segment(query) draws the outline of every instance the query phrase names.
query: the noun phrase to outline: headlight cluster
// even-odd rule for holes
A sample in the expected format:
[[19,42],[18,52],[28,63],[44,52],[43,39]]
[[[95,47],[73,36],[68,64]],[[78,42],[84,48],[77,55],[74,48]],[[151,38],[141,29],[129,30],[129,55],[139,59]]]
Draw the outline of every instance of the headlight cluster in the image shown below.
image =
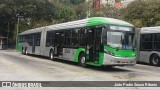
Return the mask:
[[114,56],[116,55],[112,52],[107,50],[104,50],[104,53]]

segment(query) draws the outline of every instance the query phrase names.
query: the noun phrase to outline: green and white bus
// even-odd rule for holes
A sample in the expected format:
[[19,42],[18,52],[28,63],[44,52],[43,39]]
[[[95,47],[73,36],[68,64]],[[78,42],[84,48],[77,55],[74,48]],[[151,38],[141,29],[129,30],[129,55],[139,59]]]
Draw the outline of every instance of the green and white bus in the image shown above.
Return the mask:
[[77,62],[83,67],[84,67],[89,64],[89,65],[102,66],[102,65],[109,66],[120,66],[131,65],[135,65],[136,61],[136,51],[134,47],[134,40],[135,30],[133,25],[127,22],[120,20],[111,18],[99,17],[91,17],[93,18],[88,18],[86,19],[59,24],[42,27],[28,30],[21,33],[20,34],[20,42],[22,46],[22,54],[32,54],[46,56],[50,58],[52,60],[57,59],[61,59],[70,61]]

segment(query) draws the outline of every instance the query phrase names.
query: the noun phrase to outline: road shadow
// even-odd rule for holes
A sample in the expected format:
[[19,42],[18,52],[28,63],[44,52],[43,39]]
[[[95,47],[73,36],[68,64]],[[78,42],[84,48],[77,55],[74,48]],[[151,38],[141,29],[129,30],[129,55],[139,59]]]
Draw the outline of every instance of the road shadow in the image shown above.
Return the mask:
[[[120,68],[116,66],[112,67],[108,66],[97,66],[87,65],[86,69],[97,70],[95,71],[109,72],[133,72],[130,70],[128,70],[124,68],[125,69],[121,68]],[[70,61],[59,59],[54,59],[53,62],[57,62],[71,65],[73,66],[80,67],[78,64],[78,63]],[[51,61],[48,57],[36,55],[29,54],[26,56],[34,57],[47,60]]]
[[155,66],[148,63],[142,62],[137,62],[137,64],[139,64],[143,65],[156,67],[160,67],[160,64],[159,66]]
[[151,66],[153,66],[149,64],[144,62],[137,62],[137,64],[147,65]]

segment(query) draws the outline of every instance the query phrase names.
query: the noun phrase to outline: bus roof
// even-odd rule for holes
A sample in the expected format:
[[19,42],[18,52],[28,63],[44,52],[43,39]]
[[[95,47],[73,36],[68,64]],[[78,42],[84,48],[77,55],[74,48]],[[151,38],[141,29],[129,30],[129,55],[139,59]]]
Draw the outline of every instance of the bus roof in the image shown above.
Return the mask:
[[160,33],[160,26],[155,26],[157,27],[145,27],[141,28],[140,34],[141,33]]
[[87,21],[87,26],[91,26],[103,24],[110,24],[115,25],[128,26],[133,27],[133,25],[125,21],[117,19],[110,18],[102,17],[92,17],[94,18],[89,18],[88,23]]
[[73,28],[84,27],[89,26],[93,26],[105,24],[118,25],[122,26],[126,26],[133,27],[133,25],[127,22],[120,20],[111,18],[101,17],[91,17],[93,18],[89,18],[75,21],[68,22],[59,24],[52,25],[44,27],[36,28],[37,29],[32,29],[25,31],[21,33],[20,34],[20,35],[32,33],[39,32],[44,28],[46,28],[46,30],[59,30]]
[[92,26],[100,25],[105,24],[117,25],[124,26],[128,26],[133,27],[133,25],[127,22],[120,20],[111,18],[99,17],[92,17],[94,18],[89,18],[76,21],[67,22],[67,23],[58,24],[47,26],[48,28],[55,29],[63,29],[72,27],[75,28],[79,27]]

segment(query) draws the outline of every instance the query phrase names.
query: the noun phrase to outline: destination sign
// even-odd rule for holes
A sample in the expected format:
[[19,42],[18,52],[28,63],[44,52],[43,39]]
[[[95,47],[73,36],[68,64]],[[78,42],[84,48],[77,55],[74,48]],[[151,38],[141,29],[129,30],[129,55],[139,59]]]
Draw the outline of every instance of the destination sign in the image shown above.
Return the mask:
[[128,27],[116,26],[110,26],[111,31],[112,30],[116,30],[125,31],[132,31],[132,28]]

